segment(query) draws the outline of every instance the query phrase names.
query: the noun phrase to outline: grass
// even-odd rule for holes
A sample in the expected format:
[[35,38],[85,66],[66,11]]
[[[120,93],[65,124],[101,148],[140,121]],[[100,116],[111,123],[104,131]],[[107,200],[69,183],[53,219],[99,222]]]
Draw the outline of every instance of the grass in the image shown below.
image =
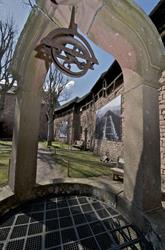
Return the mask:
[[106,175],[111,175],[111,169],[108,167],[103,165],[100,161],[100,157],[95,155],[91,152],[87,151],[82,151],[76,150],[78,151],[72,150],[68,150],[68,145],[66,144],[60,145],[62,144],[55,142],[57,143],[53,143],[53,148],[55,148],[56,153],[54,153],[54,160],[62,167],[67,167],[67,162],[69,162],[69,171],[70,177],[79,178],[94,177]]
[[[68,168],[68,162],[69,164],[69,173],[70,177],[77,178],[81,178],[94,177],[106,175],[111,175],[111,171],[109,167],[104,166],[100,161],[100,157],[95,155],[91,152],[88,151],[70,150],[68,145],[55,142],[50,149],[54,150],[53,158],[56,163],[62,168],[62,171],[66,172]],[[7,183],[8,179],[8,175],[9,161],[11,150],[11,146],[12,142],[4,141],[0,141],[0,186],[4,185]],[[40,145],[45,148],[46,148],[46,142],[41,142]]]
[[9,160],[11,151],[11,142],[7,141],[0,141],[0,186],[5,185],[7,183],[8,179]]

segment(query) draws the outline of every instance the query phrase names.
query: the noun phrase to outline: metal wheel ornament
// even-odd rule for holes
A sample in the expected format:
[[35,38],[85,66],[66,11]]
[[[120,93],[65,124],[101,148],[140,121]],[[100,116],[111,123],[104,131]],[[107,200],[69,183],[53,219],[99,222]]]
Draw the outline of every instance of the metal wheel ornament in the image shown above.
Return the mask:
[[75,9],[73,6],[71,20],[69,28],[62,28],[56,29],[51,32],[41,41],[40,48],[42,48],[42,53],[46,54],[55,63],[58,68],[66,74],[73,77],[80,77],[86,74],[89,69],[93,70],[94,64],[98,64],[98,62],[89,43],[77,30],[77,24],[74,23],[75,13]]

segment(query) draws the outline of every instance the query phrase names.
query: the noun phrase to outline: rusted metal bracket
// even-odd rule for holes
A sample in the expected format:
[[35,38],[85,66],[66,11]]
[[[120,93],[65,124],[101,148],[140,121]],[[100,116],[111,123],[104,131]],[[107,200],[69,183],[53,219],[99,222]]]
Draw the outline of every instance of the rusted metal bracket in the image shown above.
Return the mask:
[[69,28],[60,28],[56,29],[51,32],[43,39],[42,38],[41,44],[36,49],[40,48],[45,58],[45,56],[51,60],[56,64],[58,68],[66,74],[72,77],[80,77],[87,73],[88,69],[93,69],[94,64],[99,64],[90,45],[86,39],[78,32],[78,28],[75,22],[75,8],[73,5]]

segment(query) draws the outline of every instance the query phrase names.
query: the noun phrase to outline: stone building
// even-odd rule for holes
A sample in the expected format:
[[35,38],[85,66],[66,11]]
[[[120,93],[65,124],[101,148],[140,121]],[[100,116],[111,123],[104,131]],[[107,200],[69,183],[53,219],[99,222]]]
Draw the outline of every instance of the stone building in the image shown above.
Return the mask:
[[[65,138],[61,138],[57,132],[55,134],[55,139],[67,142],[71,144],[74,144],[76,140],[83,140],[85,144],[85,148],[89,149],[100,155],[107,153],[112,160],[116,160],[118,156],[123,155],[123,146],[122,139],[123,135],[122,133],[124,124],[123,109],[123,105],[124,99],[122,94],[124,90],[122,70],[116,60],[114,62],[107,71],[102,74],[93,87],[86,95],[80,98],[77,97],[59,108],[60,109],[55,110],[55,131],[59,131],[59,128],[64,120],[70,124],[68,128],[68,134]],[[96,112],[114,99],[121,94],[121,118],[122,122],[121,129],[121,137],[118,141],[106,139],[96,139]],[[160,122],[160,140],[161,162],[161,167],[163,172],[165,168],[165,87],[164,85],[159,88],[159,100]],[[151,13],[150,16],[151,20],[153,21],[159,32],[165,45],[165,26],[164,22],[165,4],[161,0],[160,2]]]
[[[4,110],[0,121],[0,138],[3,139],[7,139],[11,140],[13,134],[14,120],[15,105],[16,99],[16,95],[13,91],[9,91],[6,95],[5,100]],[[41,103],[40,123],[39,139],[46,139],[47,137],[47,127],[46,110],[46,106],[44,102]],[[29,112],[28,109],[27,112]]]

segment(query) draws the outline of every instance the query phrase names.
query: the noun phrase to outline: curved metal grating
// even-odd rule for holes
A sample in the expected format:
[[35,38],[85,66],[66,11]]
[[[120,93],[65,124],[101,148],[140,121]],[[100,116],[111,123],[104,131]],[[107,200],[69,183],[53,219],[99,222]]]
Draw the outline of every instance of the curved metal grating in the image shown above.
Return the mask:
[[73,197],[56,197],[39,200],[29,203],[2,218],[0,225],[0,250],[42,250],[46,249],[53,250],[112,250],[126,249],[131,250],[150,249],[142,235],[132,225],[127,223],[119,213],[113,208],[107,204],[93,198],[87,197],[71,196]]

